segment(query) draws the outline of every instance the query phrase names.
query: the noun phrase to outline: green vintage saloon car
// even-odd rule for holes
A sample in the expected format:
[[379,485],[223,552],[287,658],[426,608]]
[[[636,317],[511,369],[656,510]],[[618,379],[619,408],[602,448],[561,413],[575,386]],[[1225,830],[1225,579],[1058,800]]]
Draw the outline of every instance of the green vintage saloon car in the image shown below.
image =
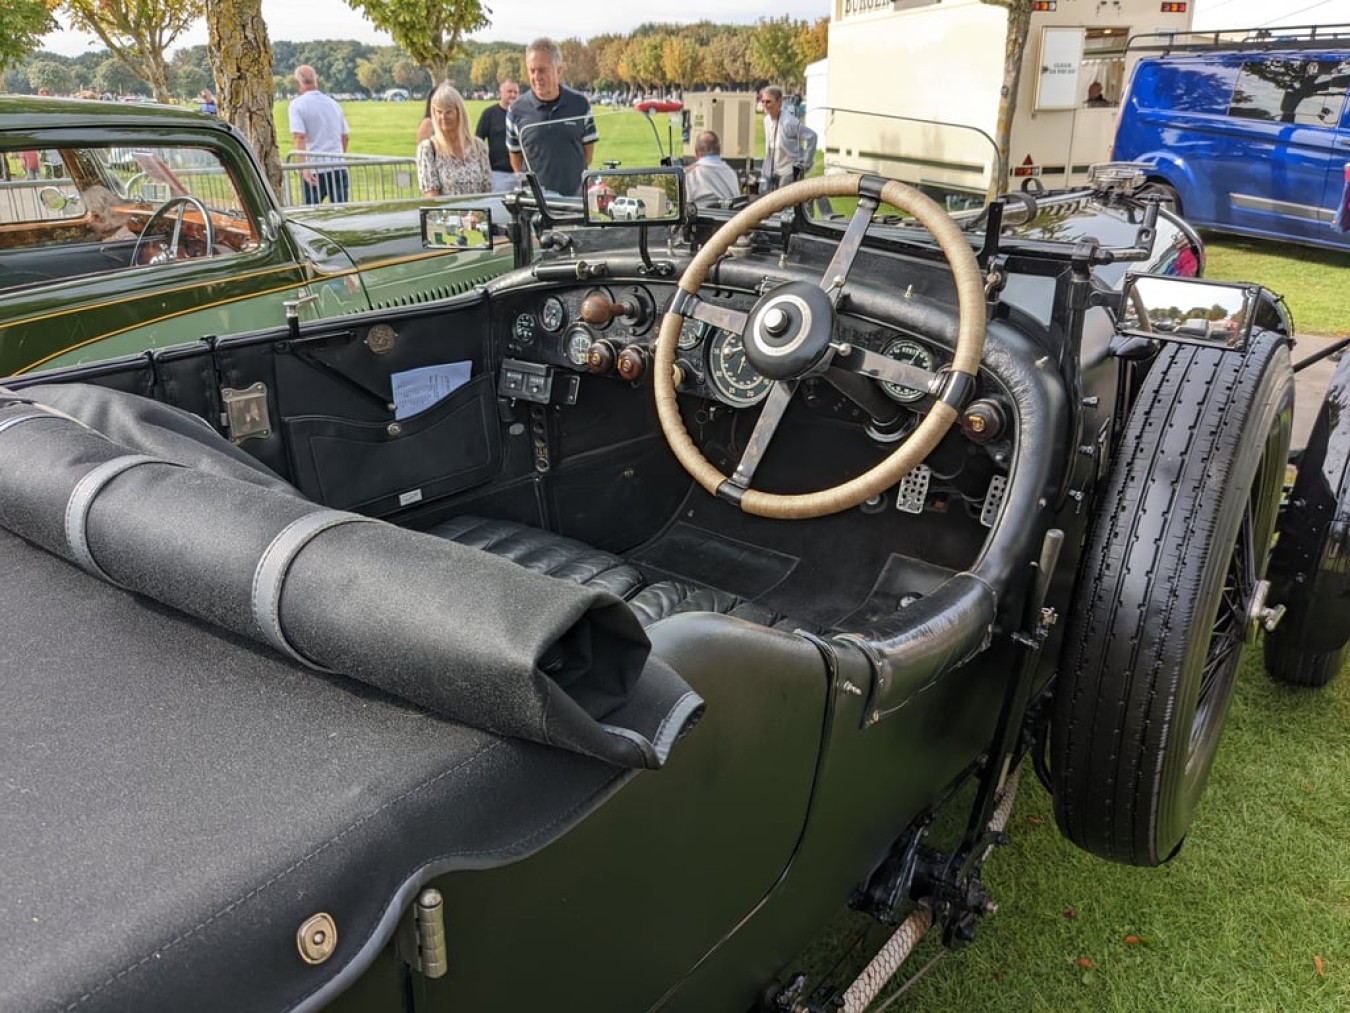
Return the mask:
[[171,108],[86,101],[0,97],[0,376],[63,367],[217,335],[277,326],[291,314],[302,322],[419,303],[460,293],[512,266],[510,248],[468,250],[424,249],[420,237],[415,173],[409,165],[381,166],[385,186],[369,187],[355,179],[353,204],[285,209],[269,186],[249,145],[231,125],[216,117]]

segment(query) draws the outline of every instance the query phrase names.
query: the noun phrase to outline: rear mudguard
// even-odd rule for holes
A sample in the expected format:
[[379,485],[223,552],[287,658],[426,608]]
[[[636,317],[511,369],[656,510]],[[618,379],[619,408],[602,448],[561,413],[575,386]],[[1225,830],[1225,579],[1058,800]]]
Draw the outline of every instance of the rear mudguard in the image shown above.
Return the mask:
[[1279,539],[1270,564],[1271,601],[1285,605],[1288,611],[1272,635],[1300,654],[1328,654],[1341,649],[1350,641],[1350,355],[1345,356],[1333,376],[1299,465],[1297,478],[1281,521]]

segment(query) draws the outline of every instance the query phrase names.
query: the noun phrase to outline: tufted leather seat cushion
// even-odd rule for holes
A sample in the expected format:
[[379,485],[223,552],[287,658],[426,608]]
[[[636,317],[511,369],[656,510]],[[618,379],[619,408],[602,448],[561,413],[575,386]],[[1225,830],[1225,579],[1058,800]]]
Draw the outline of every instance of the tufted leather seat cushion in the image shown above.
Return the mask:
[[668,616],[683,612],[704,611],[726,614],[760,625],[787,629],[804,628],[802,624],[732,594],[687,581],[672,579],[647,584],[639,570],[616,555],[594,548],[582,542],[514,522],[461,515],[430,529],[427,533],[499,555],[533,571],[605,590],[625,599],[644,627]]
[[646,583],[640,572],[617,556],[594,548],[582,542],[514,522],[461,515],[430,529],[427,533],[506,558],[531,571],[572,581],[585,586],[607,591],[625,600]]
[[668,616],[684,612],[701,611],[721,613],[761,625],[794,629],[803,625],[730,593],[680,580],[670,579],[650,584],[627,601],[644,627]]

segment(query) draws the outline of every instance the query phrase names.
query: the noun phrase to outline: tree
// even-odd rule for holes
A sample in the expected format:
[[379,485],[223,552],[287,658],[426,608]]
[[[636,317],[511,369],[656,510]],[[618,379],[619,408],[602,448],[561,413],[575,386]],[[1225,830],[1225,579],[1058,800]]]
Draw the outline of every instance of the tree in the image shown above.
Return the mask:
[[803,80],[804,61],[796,40],[805,24],[788,16],[778,18],[760,19],[751,36],[750,43],[750,64],[755,73],[790,89],[801,84]]
[[662,48],[662,60],[665,77],[670,83],[679,86],[682,90],[705,81],[703,52],[692,39],[675,36],[667,39]]
[[385,88],[385,70],[375,61],[363,59],[358,61],[356,73],[362,88],[373,97]]
[[824,17],[809,25],[803,25],[798,35],[797,44],[804,66],[808,66],[813,63],[826,58],[828,49],[828,37],[829,17]]
[[721,81],[730,87],[750,82],[754,74],[751,64],[750,51],[751,29],[730,29],[720,34],[709,43],[708,68],[710,78]]
[[120,95],[144,93],[145,83],[121,61],[114,57],[108,57],[97,68],[92,78],[93,88],[100,93]]
[[475,58],[471,65],[471,83],[477,87],[488,88],[496,84],[497,62],[496,54],[484,53]]
[[170,85],[175,94],[182,97],[195,97],[204,89],[215,90],[210,68],[209,55],[206,46],[183,47],[175,51],[169,63]]
[[409,59],[399,58],[394,61],[392,72],[392,77],[395,85],[414,91],[423,91],[427,89],[428,81],[427,75],[425,70]]
[[51,12],[57,0],[0,0],[0,24],[5,28],[0,34],[0,71],[19,62],[38,47],[41,36],[57,28]]
[[206,0],[210,61],[215,80],[219,115],[230,122],[245,135],[262,165],[264,173],[276,193],[283,193],[283,183],[273,110],[272,49],[261,10],[261,0]]
[[52,95],[68,95],[74,90],[75,78],[70,68],[64,64],[53,60],[37,60],[28,67],[28,79],[31,87],[36,91],[44,89]]
[[1006,191],[1009,179],[1011,127],[1016,110],[1022,63],[1029,31],[1033,0],[981,0],[987,4],[1007,9],[1007,27],[1003,81],[995,130],[997,156],[992,183],[991,197]]
[[523,85],[527,83],[528,77],[525,72],[523,51],[508,51],[497,53],[495,83],[509,78]]
[[598,75],[598,70],[595,55],[587,45],[575,38],[564,39],[560,44],[565,69],[564,78],[572,86],[584,89],[592,88]]
[[449,65],[458,57],[466,54],[463,36],[490,24],[487,12],[478,0],[346,0],[349,6],[362,12],[376,27],[388,32],[409,55],[428,70],[436,83],[447,79]]
[[60,0],[74,27],[89,32],[99,38],[115,58],[119,59],[138,77],[149,85],[157,102],[171,101],[166,54],[173,41],[203,15],[203,0]]
[[591,38],[588,47],[592,53],[595,61],[597,82],[603,82],[610,86],[621,84],[624,79],[619,67],[626,47],[626,37],[615,34],[608,34]]

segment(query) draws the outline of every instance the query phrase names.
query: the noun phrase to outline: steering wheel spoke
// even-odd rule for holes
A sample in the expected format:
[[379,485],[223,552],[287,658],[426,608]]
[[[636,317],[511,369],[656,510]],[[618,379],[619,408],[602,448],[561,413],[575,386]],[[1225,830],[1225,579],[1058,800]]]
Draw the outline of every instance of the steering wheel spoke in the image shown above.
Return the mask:
[[155,224],[168,218],[171,212],[176,211],[172,231],[168,245],[150,259],[149,263],[170,263],[178,260],[189,207],[193,209],[202,217],[204,256],[214,255],[215,238],[214,225],[209,209],[199,198],[188,194],[170,197],[151,213],[137,238],[132,257],[132,263],[139,263],[142,248],[150,244]]
[[748,321],[748,314],[735,309],[706,302],[694,295],[686,292],[678,303],[678,308],[672,305],[672,310],[682,315],[735,334],[743,334]]
[[898,386],[931,393],[935,390],[938,374],[866,349],[855,346],[847,346],[847,351],[839,350],[831,361],[832,368],[869,377]]
[[861,196],[854,214],[821,279],[820,286],[829,296],[832,303],[837,305],[848,275],[864,240],[879,204],[874,198]]
[[748,489],[752,480],[797,388],[800,381],[794,379],[777,381],[771,389],[738,465],[727,481],[742,491]]

